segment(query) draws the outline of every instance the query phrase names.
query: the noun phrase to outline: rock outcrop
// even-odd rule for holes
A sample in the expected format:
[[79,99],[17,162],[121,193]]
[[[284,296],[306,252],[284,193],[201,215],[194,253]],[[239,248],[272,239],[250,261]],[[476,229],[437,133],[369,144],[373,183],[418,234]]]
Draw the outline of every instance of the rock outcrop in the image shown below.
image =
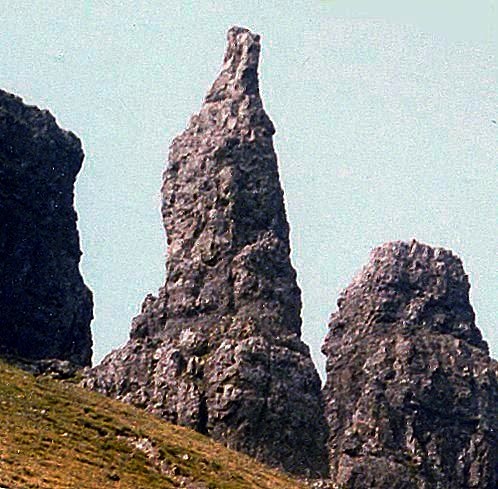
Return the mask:
[[338,300],[338,311],[332,315],[323,350],[327,357],[327,381],[324,391],[327,419],[330,431],[329,450],[332,478],[338,488],[490,489],[498,487],[498,402],[497,363],[489,357],[487,345],[475,324],[474,312],[469,302],[469,283],[460,260],[449,251],[413,242],[388,243],[374,250],[369,263],[359,274]]
[[74,134],[60,129],[51,113],[23,104],[21,99],[0,90],[0,354],[32,360],[53,359],[68,361],[78,366],[87,366],[91,363],[92,347],[90,324],[93,308],[92,295],[84,283],[79,271],[80,249],[76,223],[77,217],[73,207],[73,186],[83,160],[81,144]]
[[221,73],[209,91],[199,114],[193,116],[185,132],[175,139],[170,149],[169,164],[164,174],[162,214],[168,241],[167,279],[157,298],[149,295],[143,304],[141,313],[133,322],[129,343],[105,358],[101,365],[89,372],[85,386],[134,404],[173,422],[192,427],[256,458],[294,473],[318,476],[327,472],[325,444],[326,435],[319,379],[307,347],[301,340],[300,293],[289,257],[289,231],[272,140],[274,127],[264,110],[259,92],[257,71],[260,49],[259,37],[242,28],[232,28],[228,34],[228,45]]

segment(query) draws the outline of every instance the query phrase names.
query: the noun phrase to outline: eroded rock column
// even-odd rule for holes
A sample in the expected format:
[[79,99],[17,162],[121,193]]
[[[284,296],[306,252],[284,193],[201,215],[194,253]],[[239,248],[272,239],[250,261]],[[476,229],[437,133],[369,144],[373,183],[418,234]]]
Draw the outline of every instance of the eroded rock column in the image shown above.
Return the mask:
[[168,242],[167,279],[157,297],[148,296],[133,323],[129,342],[122,348],[110,354],[85,382],[88,387],[142,407],[170,421],[191,427],[270,464],[298,474],[323,475],[327,470],[325,443],[326,434],[319,379],[307,347],[301,340],[301,299],[295,272],[290,262],[289,234],[272,137],[275,130],[263,107],[258,84],[259,37],[242,28],[232,28],[228,34],[228,45],[221,72],[208,93],[200,112],[192,118],[185,132],[173,140],[162,188],[163,201],[162,212]]
[[357,275],[338,301],[338,310],[332,315],[323,350],[327,357],[327,381],[324,391],[326,415],[330,430],[329,447],[332,478],[338,486],[346,488],[491,489],[498,486],[498,404],[497,363],[489,357],[487,345],[475,324],[475,316],[469,301],[469,283],[460,260],[449,251],[412,241],[388,243],[375,249],[367,266]]
[[68,360],[77,366],[87,366],[91,363],[92,345],[90,326],[93,305],[91,293],[84,283],[79,271],[80,251],[78,231],[76,225],[77,217],[73,207],[74,183],[84,157],[78,137],[58,127],[51,113],[24,104],[21,99],[0,90],[0,354],[34,360],[51,359]]

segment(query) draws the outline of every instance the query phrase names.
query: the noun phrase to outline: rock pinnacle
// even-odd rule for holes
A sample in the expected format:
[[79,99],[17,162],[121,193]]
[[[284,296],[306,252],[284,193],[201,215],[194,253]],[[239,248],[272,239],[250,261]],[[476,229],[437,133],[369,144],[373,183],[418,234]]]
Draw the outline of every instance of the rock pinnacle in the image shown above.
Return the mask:
[[338,301],[338,310],[332,315],[323,350],[327,357],[327,381],[323,391],[326,403],[326,415],[330,430],[329,449],[332,479],[339,487],[383,489],[398,488],[463,488],[490,489],[498,486],[498,364],[489,357],[487,346],[474,322],[475,318],[469,299],[469,284],[460,259],[450,251],[412,241],[387,243],[375,249],[368,264],[353,280]]
[[54,118],[48,111],[24,104],[20,98],[0,90],[0,354],[23,359],[29,362],[41,360],[64,360],[81,367],[91,365],[92,343],[90,325],[93,307],[92,294],[86,286],[79,271],[79,263],[81,254],[76,223],[77,217],[73,205],[74,183],[84,157],[80,142],[75,135],[58,127]]
[[193,116],[186,130],[173,141],[162,185],[162,214],[168,245],[166,282],[156,298],[149,294],[142,307],[142,313],[133,320],[130,341],[122,348],[112,353],[90,375],[84,383],[89,387],[140,406],[173,422],[188,426],[270,464],[298,474],[318,476],[327,472],[325,445],[326,434],[319,379],[307,347],[301,340],[301,300],[295,272],[290,262],[289,231],[272,138],[275,130],[263,107],[259,92],[257,71],[260,49],[259,37],[242,28],[232,28],[228,33],[228,44],[221,72],[209,91],[200,112]]

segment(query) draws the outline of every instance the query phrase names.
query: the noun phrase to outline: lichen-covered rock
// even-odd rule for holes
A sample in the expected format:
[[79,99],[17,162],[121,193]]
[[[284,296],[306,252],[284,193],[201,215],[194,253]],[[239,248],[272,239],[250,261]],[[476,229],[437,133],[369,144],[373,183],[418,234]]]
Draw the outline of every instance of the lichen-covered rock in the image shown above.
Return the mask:
[[388,243],[374,250],[369,263],[356,277],[338,300],[338,311],[332,315],[323,350],[327,357],[327,381],[324,391],[327,419],[330,431],[329,448],[332,479],[338,487],[350,488],[449,489],[495,489],[498,485],[498,402],[497,363],[489,357],[487,346],[474,322],[474,313],[469,302],[469,284],[460,260],[449,251],[412,241]]
[[21,99],[0,90],[0,354],[23,357],[30,360],[51,359],[67,360],[78,366],[87,366],[91,363],[92,345],[90,326],[93,308],[92,295],[84,283],[79,271],[80,249],[76,223],[77,217],[73,207],[73,186],[83,160],[81,144],[75,135],[59,128],[53,116],[47,111],[23,104]]
[[289,257],[289,232],[272,139],[274,128],[263,108],[259,92],[257,71],[260,49],[259,37],[242,28],[232,28],[228,34],[228,45],[221,73],[208,93],[200,113],[193,116],[186,131],[173,141],[163,184],[163,218],[168,240],[167,279],[157,297],[147,296],[141,314],[134,320],[129,342],[122,348],[113,352],[83,382],[88,387],[142,407],[173,422],[188,426],[268,463],[298,474],[323,475],[327,470],[325,443],[326,435],[319,379],[307,347],[301,340],[300,293]]

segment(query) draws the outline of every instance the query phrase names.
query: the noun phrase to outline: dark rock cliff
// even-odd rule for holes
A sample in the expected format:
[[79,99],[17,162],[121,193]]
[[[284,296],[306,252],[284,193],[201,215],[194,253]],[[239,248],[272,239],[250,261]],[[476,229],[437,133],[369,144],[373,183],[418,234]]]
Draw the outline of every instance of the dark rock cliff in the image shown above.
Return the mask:
[[30,360],[51,359],[68,360],[76,365],[87,366],[91,363],[92,345],[90,326],[93,306],[91,293],[84,283],[79,271],[80,249],[76,223],[77,217],[73,207],[73,186],[83,160],[81,144],[74,134],[60,129],[51,113],[24,104],[19,98],[0,90],[0,355],[23,357]]
[[338,300],[338,311],[332,315],[323,350],[327,357],[327,381],[324,391],[326,415],[330,430],[329,447],[332,478],[339,488],[495,489],[498,485],[498,402],[497,363],[489,357],[487,346],[475,324],[473,310],[469,302],[469,283],[460,260],[449,251],[413,242],[388,243],[374,250],[369,263],[359,274]]
[[167,279],[157,298],[149,294],[142,307],[142,312],[133,322],[129,343],[105,358],[101,365],[89,372],[85,386],[134,404],[173,422],[192,427],[256,458],[295,473],[317,476],[327,472],[325,445],[326,434],[319,379],[307,347],[301,340],[300,293],[289,257],[289,232],[272,139],[275,130],[262,105],[258,83],[259,37],[242,28],[232,28],[228,34],[228,45],[221,73],[209,91],[199,114],[193,116],[187,129],[172,144],[163,184],[163,218],[168,241]]

